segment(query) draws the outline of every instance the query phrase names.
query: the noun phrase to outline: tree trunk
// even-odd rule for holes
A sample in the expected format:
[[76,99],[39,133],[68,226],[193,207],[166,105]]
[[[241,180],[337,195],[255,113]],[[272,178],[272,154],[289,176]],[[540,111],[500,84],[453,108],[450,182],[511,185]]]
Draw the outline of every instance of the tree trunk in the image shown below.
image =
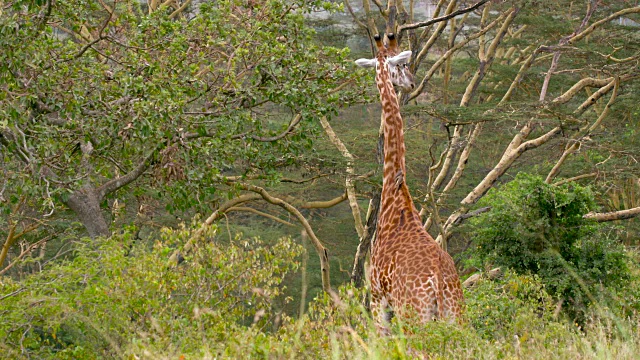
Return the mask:
[[351,278],[352,283],[358,288],[362,287],[365,279],[365,262],[366,256],[369,252],[371,247],[371,242],[375,233],[377,225],[377,219],[380,206],[381,194],[380,190],[376,190],[370,201],[366,222],[363,234],[360,238],[354,262]]
[[111,235],[108,224],[100,207],[100,199],[96,190],[86,185],[84,188],[74,192],[65,203],[69,208],[75,212],[81,222],[87,230],[90,237],[95,238],[101,236],[109,236]]

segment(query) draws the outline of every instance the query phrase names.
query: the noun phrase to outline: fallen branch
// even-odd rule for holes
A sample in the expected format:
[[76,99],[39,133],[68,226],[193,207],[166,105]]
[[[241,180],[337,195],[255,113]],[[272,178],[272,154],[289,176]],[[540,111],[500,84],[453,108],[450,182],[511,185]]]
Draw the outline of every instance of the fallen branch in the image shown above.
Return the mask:
[[583,218],[599,222],[603,222],[619,220],[624,220],[636,217],[640,215],[640,207],[636,207],[634,208],[611,212],[599,213],[591,212],[584,215],[583,214]]
[[471,276],[465,280],[462,284],[463,288],[468,288],[472,287],[477,284],[479,280],[483,278],[492,279],[494,279],[498,277],[502,274],[502,269],[500,268],[494,268],[485,274],[481,273],[477,273]]

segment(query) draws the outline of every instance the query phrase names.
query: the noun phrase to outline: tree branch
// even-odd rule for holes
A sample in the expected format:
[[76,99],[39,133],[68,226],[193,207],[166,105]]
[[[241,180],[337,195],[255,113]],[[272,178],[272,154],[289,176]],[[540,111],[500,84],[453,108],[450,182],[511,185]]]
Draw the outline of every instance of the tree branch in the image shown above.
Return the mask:
[[563,153],[550,172],[545,180],[548,185],[557,175],[561,166],[569,156],[580,148],[582,138],[583,139],[595,130],[602,122],[609,112],[611,107],[617,96],[619,85],[619,79],[617,76],[613,81],[614,90],[608,102],[600,115],[592,125],[581,129],[577,132],[566,147]]
[[348,150],[342,141],[338,137],[325,117],[323,117],[319,120],[322,126],[330,140],[343,156],[347,160],[346,171],[345,187],[353,217],[354,218],[355,228],[359,237],[362,237],[364,233],[364,227],[360,212],[360,208],[357,201],[354,180],[355,174],[353,166],[354,162],[354,157]]
[[485,27],[485,28],[461,41],[451,48],[444,54],[433,64],[414,91],[409,94],[407,101],[409,101],[415,98],[422,93],[426,84],[444,62],[455,53],[467,44],[486,33],[494,27],[507,16],[508,12],[505,12]]
[[235,206],[230,208],[226,210],[227,212],[236,211],[250,212],[255,214],[272,220],[283,224],[289,226],[293,226],[295,225],[285,220],[281,219],[276,216],[266,213],[250,207],[241,207]]
[[583,216],[584,219],[594,220],[598,222],[602,222],[620,220],[624,220],[636,217],[640,215],[640,207],[636,207],[634,208],[611,212],[599,213],[591,212],[584,215]]
[[300,207],[303,208],[308,209],[312,209],[329,208],[334,206],[348,199],[348,196],[346,192],[340,196],[330,200],[324,201],[313,201],[302,203]]
[[128,173],[120,177],[118,177],[108,181],[96,189],[96,193],[100,202],[107,195],[125,186],[134,181],[139,177],[150,167],[153,160],[159,151],[166,146],[167,142],[162,142],[161,144],[157,145],[155,149],[150,152],[135,168]]
[[473,11],[490,0],[482,0],[469,7],[462,9],[456,11],[446,15],[426,21],[410,24],[406,24],[399,27],[398,30],[399,33],[406,30],[414,29],[431,25],[439,22],[446,21],[454,17]]
[[[596,9],[598,4],[597,1],[591,0],[587,5],[587,10],[585,15],[581,23],[577,29],[571,34],[559,40],[558,46],[561,47],[571,42],[572,38],[576,37],[578,33],[580,33],[589,20]],[[552,61],[543,81],[543,84],[540,93],[539,101],[542,102],[545,100],[547,91],[552,74],[554,73],[558,65],[559,60],[561,54],[559,50],[556,50],[553,55]]]
[[558,186],[574,181],[580,180],[585,178],[596,177],[599,173],[596,172],[592,173],[584,174],[565,179],[556,182],[551,185],[553,186]]
[[296,217],[300,223],[301,223],[315,247],[319,257],[321,266],[321,273],[323,289],[327,294],[331,292],[330,278],[328,256],[328,252],[315,234],[309,223],[299,211],[290,204],[279,198],[272,196],[263,188],[254,185],[241,183],[229,183],[228,185],[237,187],[241,189],[254,192],[262,197],[266,201],[274,205],[280,206]]

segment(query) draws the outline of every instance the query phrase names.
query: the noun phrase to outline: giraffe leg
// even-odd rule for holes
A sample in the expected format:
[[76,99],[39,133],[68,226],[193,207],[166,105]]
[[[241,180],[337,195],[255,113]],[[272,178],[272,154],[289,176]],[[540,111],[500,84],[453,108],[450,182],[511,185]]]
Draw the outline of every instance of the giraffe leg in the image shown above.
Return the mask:
[[389,326],[393,313],[390,309],[388,302],[384,297],[380,298],[372,294],[370,305],[371,310],[375,325],[379,335],[384,336],[390,335],[391,333]]

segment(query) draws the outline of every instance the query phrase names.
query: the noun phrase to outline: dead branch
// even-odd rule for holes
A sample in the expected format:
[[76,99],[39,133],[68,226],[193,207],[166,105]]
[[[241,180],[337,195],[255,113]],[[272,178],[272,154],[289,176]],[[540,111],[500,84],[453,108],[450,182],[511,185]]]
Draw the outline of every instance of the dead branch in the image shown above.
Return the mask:
[[293,206],[281,199],[271,195],[263,188],[254,185],[241,183],[232,183],[231,185],[241,189],[253,192],[260,195],[263,199],[269,203],[282,207],[297,218],[304,228],[307,234],[312,241],[320,259],[322,283],[324,292],[330,293],[331,291],[328,255],[328,251],[319,240],[308,222],[300,212]]
[[[584,28],[595,11],[598,5],[597,1],[591,0],[587,5],[587,10],[585,15],[581,23],[577,29],[571,34],[567,36],[562,38],[558,43],[558,47],[561,47],[571,42]],[[552,61],[548,71],[544,78],[542,87],[540,93],[539,101],[544,102],[551,77],[555,71],[558,65],[560,56],[561,54],[559,50],[556,50],[553,55]]]
[[197,230],[193,237],[184,244],[181,250],[175,250],[169,258],[169,262],[170,266],[174,266],[178,264],[180,259],[184,254],[189,253],[195,244],[193,243],[198,239],[206,227],[210,226],[219,219],[224,216],[228,209],[243,203],[260,199],[262,197],[257,194],[245,194],[228,201],[222,205],[210,216],[205,220],[201,228]]
[[611,212],[599,213],[591,212],[584,215],[583,218],[599,222],[603,222],[619,220],[624,220],[636,217],[640,215],[640,207],[636,207],[634,208]]
[[490,0],[482,0],[477,3],[469,7],[462,9],[456,11],[446,15],[426,21],[411,24],[407,24],[403,25],[398,28],[398,33],[406,30],[414,29],[431,25],[439,22],[446,21],[457,16],[473,11]]
[[564,151],[560,158],[549,173],[545,181],[548,185],[556,177],[561,167],[569,155],[575,152],[580,148],[582,140],[590,134],[601,124],[603,120],[608,114],[613,103],[616,99],[619,87],[619,78],[614,78],[614,90],[608,102],[600,115],[592,125],[584,127],[577,132],[566,146]]
[[354,180],[355,174],[353,164],[354,166],[354,157],[349,151],[333,130],[326,117],[321,117],[320,122],[327,135],[332,143],[340,152],[347,161],[346,172],[345,187],[353,217],[354,218],[355,228],[359,237],[362,237],[364,233],[364,225],[363,225],[359,206],[357,201]]
[[232,207],[227,209],[227,212],[236,211],[250,212],[255,214],[272,220],[283,224],[289,226],[293,226],[295,225],[285,220],[281,219],[276,216],[266,213],[250,207]]
[[454,224],[454,225],[458,225],[468,218],[474,217],[483,213],[490,211],[493,208],[490,206],[486,206],[469,213],[461,215],[461,216],[457,218]]
[[470,288],[477,284],[482,278],[493,279],[497,278],[497,277],[501,276],[502,272],[501,268],[494,268],[485,274],[481,273],[477,273],[471,276],[465,280],[461,285],[465,288]]
[[377,222],[381,198],[381,194],[379,190],[372,196],[370,200],[366,218],[366,224],[363,235],[359,238],[359,242],[354,260],[354,264],[351,276],[352,283],[358,288],[362,286],[364,278],[365,270],[364,266],[366,257],[371,247],[371,244],[375,236],[377,226]]
[[196,231],[191,239],[183,246],[181,250],[177,250],[169,257],[169,266],[176,266],[183,254],[190,252],[193,247],[207,228],[224,215],[231,208],[241,203],[249,201],[256,200],[261,198],[271,204],[280,206],[296,217],[302,225],[312,241],[320,259],[323,290],[327,292],[331,292],[328,252],[317,237],[308,222],[300,212],[293,206],[287,202],[271,195],[263,188],[250,184],[228,181],[227,185],[232,186],[238,189],[254,192],[254,194],[246,194],[227,202],[221,206],[210,216],[205,220],[200,228]]
[[551,185],[554,186],[559,186],[564,184],[567,183],[583,179],[586,178],[595,177],[599,174],[597,172],[593,172],[595,173],[584,174],[565,179],[556,182]]

